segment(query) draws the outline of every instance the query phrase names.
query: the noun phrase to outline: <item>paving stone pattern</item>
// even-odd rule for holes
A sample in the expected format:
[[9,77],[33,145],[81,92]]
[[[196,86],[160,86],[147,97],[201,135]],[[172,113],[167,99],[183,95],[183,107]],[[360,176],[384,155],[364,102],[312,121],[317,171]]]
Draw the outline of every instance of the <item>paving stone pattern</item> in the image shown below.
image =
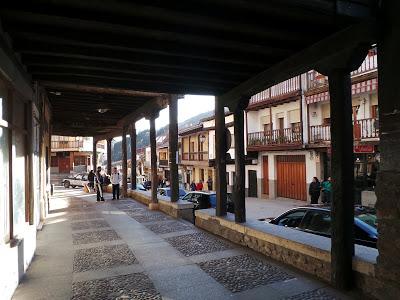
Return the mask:
[[340,298],[338,298],[333,296],[326,292],[325,290],[321,289],[317,289],[315,290],[314,290],[306,292],[300,294],[285,298],[287,300],[336,300]]
[[172,218],[165,215],[166,214],[158,213],[153,213],[145,212],[141,214],[129,213],[127,213],[130,217],[141,223],[149,222],[154,221],[163,221],[172,220]]
[[287,280],[295,277],[274,266],[265,263],[249,255],[242,255],[204,262],[198,264],[201,268],[218,282],[232,292],[239,292],[259,286]]
[[201,232],[169,238],[165,239],[175,248],[186,256],[190,256],[219,251],[227,250],[232,248],[231,245],[215,237],[205,233]]
[[147,211],[143,208],[132,208],[128,209],[121,210],[123,211],[130,216],[132,215],[145,214],[146,212]]
[[190,230],[192,227],[178,221],[171,221],[173,222],[163,223],[158,223],[150,224],[146,225],[146,227],[155,233],[159,234],[163,234],[173,232],[177,232],[181,231]]
[[100,231],[95,231],[79,233],[74,233],[72,234],[73,240],[73,244],[75,245],[92,243],[110,241],[116,240],[120,239],[120,238],[117,233],[113,230],[102,230]]
[[136,273],[102,279],[79,282],[74,282],[72,288],[72,300],[85,299],[90,300],[107,299],[105,300],[124,299],[161,299],[161,295],[157,291],[148,276],[142,273]]
[[80,249],[76,251],[74,255],[73,272],[82,272],[90,270],[96,270],[103,269],[125,265],[131,265],[137,263],[137,261],[131,250],[129,248],[127,244],[120,244],[116,245],[95,247],[86,249]]
[[72,230],[83,230],[88,229],[99,228],[110,227],[108,223],[104,220],[88,220],[90,221],[86,221],[72,222],[71,225]]
[[69,216],[70,221],[79,220],[98,219],[103,218],[102,214],[98,213],[84,213],[80,214],[74,214]]

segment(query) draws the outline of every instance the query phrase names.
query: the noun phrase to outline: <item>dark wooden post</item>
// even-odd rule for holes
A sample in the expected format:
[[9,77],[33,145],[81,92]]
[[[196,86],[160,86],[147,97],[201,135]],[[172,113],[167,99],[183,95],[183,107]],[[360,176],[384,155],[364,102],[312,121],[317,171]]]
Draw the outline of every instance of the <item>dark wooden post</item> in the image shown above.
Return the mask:
[[157,164],[156,144],[156,140],[155,119],[157,118],[156,114],[152,114],[149,119],[150,123],[150,136],[151,158],[151,202],[149,205],[149,209],[153,210],[157,210],[158,208],[157,190],[158,186]]
[[107,140],[107,174],[111,174],[112,172],[112,138],[108,139]]
[[248,99],[239,102],[234,109],[234,136],[235,158],[235,180],[233,197],[234,201],[235,215],[235,222],[241,223],[246,222],[245,196],[245,160],[244,137],[244,110],[247,106],[248,102]]
[[169,158],[170,176],[169,181],[170,179],[171,197],[171,201],[174,202],[178,201],[179,197],[179,186],[178,167],[177,163],[178,145],[178,97],[175,95],[171,95],[169,99]]
[[130,139],[131,143],[131,189],[134,190],[136,189],[136,131],[135,124],[134,121],[131,125]]
[[330,104],[331,118],[331,142],[332,152],[331,171],[333,184],[332,207],[332,242],[331,246],[332,282],[337,288],[348,289],[352,286],[353,282],[352,260],[354,252],[353,223],[354,225],[354,168],[353,145],[352,107],[351,90],[351,81],[350,74],[348,69],[335,69],[328,73],[329,81]]
[[127,129],[124,125],[122,132],[122,186],[121,193],[123,198],[126,197],[127,197],[127,165],[127,142],[126,137],[127,133]]
[[400,225],[399,208],[400,170],[400,114],[399,110],[400,88],[397,75],[400,66],[399,57],[400,45],[399,41],[400,31],[400,19],[398,15],[400,8],[400,1],[383,1],[380,19],[380,34],[378,42],[379,90],[379,103],[380,161],[376,189],[377,201],[376,206],[377,210],[379,235],[378,246],[379,254],[375,270],[376,276],[384,285],[377,291],[380,299],[397,299],[400,294],[400,283],[399,279],[400,263],[399,255],[400,249]]
[[222,216],[226,215],[227,203],[227,194],[226,171],[226,154],[227,150],[226,143],[227,145],[226,139],[225,116],[224,108],[224,104],[216,96],[215,101],[215,156],[216,178],[216,197],[217,195],[216,214],[218,216]]
[[92,165],[94,172],[96,172],[97,164],[97,141],[94,136],[93,138],[93,142],[92,157]]

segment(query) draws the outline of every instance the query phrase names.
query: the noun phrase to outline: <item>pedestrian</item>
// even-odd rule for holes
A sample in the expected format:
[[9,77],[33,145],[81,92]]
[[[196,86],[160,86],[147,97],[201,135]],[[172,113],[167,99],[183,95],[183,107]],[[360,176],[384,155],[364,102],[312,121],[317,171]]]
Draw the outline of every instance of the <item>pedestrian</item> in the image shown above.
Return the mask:
[[318,204],[318,200],[320,196],[321,186],[320,182],[317,177],[313,177],[313,180],[309,187],[309,194],[311,198],[311,204]]
[[89,174],[88,175],[88,181],[89,191],[93,191],[94,189],[94,185],[95,175],[93,170],[90,170]]
[[329,177],[323,181],[321,185],[323,194],[324,195],[323,199],[323,203],[328,204],[332,203],[331,202],[332,192],[332,188],[331,177]]
[[97,202],[102,201],[104,201],[102,186],[103,184],[103,177],[101,173],[101,168],[100,165],[97,169],[95,176],[95,181],[97,198]]
[[203,183],[201,179],[198,184],[196,186],[196,190],[198,191],[202,191],[203,189]]
[[213,181],[211,177],[209,175],[207,182],[209,192],[210,191],[214,190],[213,189]]
[[116,200],[115,196],[117,196],[117,201],[118,199],[119,201],[120,189],[120,183],[122,179],[121,176],[116,167],[114,167],[111,176],[112,192],[113,196],[112,200]]
[[190,190],[192,191],[196,191],[196,185],[194,181],[192,181],[192,183],[190,185]]

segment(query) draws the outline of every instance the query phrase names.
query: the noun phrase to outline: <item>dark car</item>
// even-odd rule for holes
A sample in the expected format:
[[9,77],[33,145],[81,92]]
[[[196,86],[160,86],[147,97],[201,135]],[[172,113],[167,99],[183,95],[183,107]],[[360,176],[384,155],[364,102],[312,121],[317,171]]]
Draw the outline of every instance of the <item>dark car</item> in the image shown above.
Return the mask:
[[144,182],[143,185],[146,190],[150,190],[151,188],[151,181],[148,180]]
[[[197,191],[191,191],[193,192],[189,192],[181,199],[184,200],[194,203],[194,208],[195,210],[200,209],[215,208],[216,206],[216,193],[212,193]],[[227,195],[227,211],[233,213],[233,202],[231,198],[231,194],[229,192]]]
[[[171,190],[168,186],[168,188],[158,188],[157,190],[157,194],[162,196],[171,197]],[[179,188],[179,199],[182,199],[186,194],[185,190]]]
[[[327,237],[331,237],[331,214],[330,207],[298,207],[300,208],[291,209],[280,216],[270,221],[271,224],[288,227],[310,233]],[[355,207],[354,230],[355,243],[357,244],[376,248],[378,236],[377,227],[377,222],[375,210],[359,206]]]

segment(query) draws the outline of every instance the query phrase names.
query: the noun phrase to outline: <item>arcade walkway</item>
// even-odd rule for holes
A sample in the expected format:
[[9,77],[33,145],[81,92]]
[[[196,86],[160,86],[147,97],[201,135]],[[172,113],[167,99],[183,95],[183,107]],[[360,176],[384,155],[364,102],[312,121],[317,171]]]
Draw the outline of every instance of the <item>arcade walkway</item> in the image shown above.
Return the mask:
[[[76,190],[56,189],[55,195],[51,200],[51,211],[44,227],[38,236],[36,255],[24,279],[14,294],[14,299],[202,299],[348,299],[354,297],[342,295],[324,284],[299,273],[270,261],[249,250],[208,234],[181,220],[175,220],[159,212],[150,211],[144,206],[131,200],[109,201],[96,204],[95,197]],[[110,195],[106,195],[106,199],[111,199]]]

